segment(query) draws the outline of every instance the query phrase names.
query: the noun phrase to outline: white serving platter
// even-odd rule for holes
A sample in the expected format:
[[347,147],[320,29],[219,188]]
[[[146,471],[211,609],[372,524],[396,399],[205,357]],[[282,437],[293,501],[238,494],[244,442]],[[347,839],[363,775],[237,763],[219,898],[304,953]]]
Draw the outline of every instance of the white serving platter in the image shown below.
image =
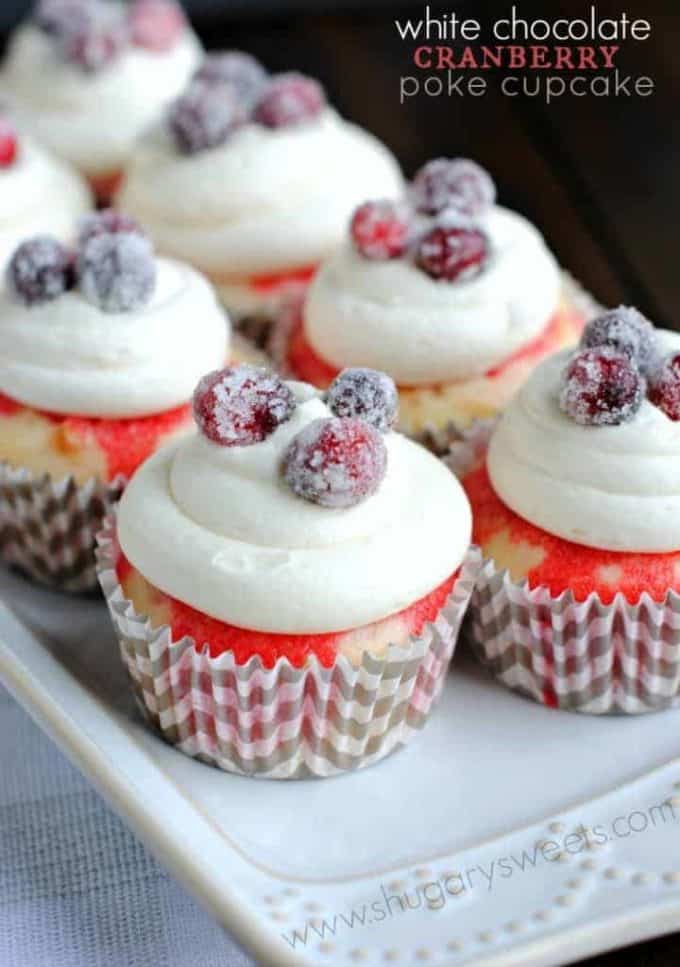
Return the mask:
[[158,857],[264,965],[402,965],[501,967],[555,965],[680,928],[680,711],[635,718],[592,718],[544,709],[499,687],[464,654],[458,654],[441,703],[430,723],[411,746],[367,771],[328,780],[277,782],[233,777],[188,759],[146,730],[133,704],[102,601],[58,596],[4,572],[0,573],[0,678]]

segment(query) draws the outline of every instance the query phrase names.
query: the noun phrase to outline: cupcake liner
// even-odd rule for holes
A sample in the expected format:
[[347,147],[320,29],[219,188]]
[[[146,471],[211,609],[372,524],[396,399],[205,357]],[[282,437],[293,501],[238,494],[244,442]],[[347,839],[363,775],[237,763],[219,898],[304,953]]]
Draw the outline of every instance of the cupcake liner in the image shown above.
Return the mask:
[[54,481],[48,474],[35,475],[25,469],[13,467],[5,462],[0,462],[0,557],[6,564],[16,567],[37,582],[59,590],[77,592],[94,591],[97,587],[95,555],[96,534],[123,491],[125,480],[122,476],[109,483],[93,479],[81,485],[70,476]]
[[440,693],[481,560],[474,551],[466,558],[447,603],[436,619],[406,646],[389,646],[383,658],[366,653],[358,667],[341,655],[331,668],[325,668],[312,656],[303,668],[295,668],[284,658],[272,668],[265,668],[258,656],[239,666],[230,651],[214,659],[189,636],[175,642],[168,626],[154,629],[146,617],[137,613],[118,582],[115,567],[118,551],[113,514],[99,535],[98,574],[140,709],[162,737],[186,754],[230,772],[274,779],[326,777],[373,764],[407,742],[425,723]]
[[[663,602],[656,602],[646,593],[633,605],[619,592],[611,604],[604,604],[595,591],[583,601],[576,601],[569,590],[554,597],[546,586],[530,588],[527,580],[514,581],[506,569],[500,569],[491,558],[481,565],[469,607],[468,636],[477,656],[505,686],[550,707],[591,714],[639,714],[680,706],[680,595],[671,589]],[[453,445],[445,463],[462,478],[484,458],[494,423],[472,427],[464,439]]]

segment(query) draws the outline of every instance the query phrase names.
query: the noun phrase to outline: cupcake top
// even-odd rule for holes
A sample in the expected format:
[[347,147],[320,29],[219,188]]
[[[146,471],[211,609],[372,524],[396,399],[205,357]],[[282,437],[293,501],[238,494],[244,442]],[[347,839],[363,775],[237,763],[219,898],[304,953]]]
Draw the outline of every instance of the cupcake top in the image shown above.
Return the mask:
[[680,334],[655,330],[637,311],[621,307],[588,324],[579,351],[560,353],[540,365],[510,405],[492,437],[488,455],[489,476],[498,495],[517,514],[550,533],[577,543],[606,550],[660,553],[680,550]]
[[138,470],[125,493],[118,517],[118,534],[123,553],[148,580],[163,591],[217,619],[242,628],[277,633],[320,633],[346,630],[383,619],[427,595],[458,568],[468,548],[472,520],[466,498],[452,474],[426,450],[389,429],[396,415],[396,391],[384,374],[353,370],[340,375],[326,399],[307,383],[284,382],[273,374],[249,366],[209,373],[198,385],[193,401],[200,432],[160,451]]
[[36,236],[19,245],[7,267],[6,284],[0,295],[0,391],[23,404],[55,413],[121,419],[154,414],[188,402],[198,376],[209,366],[223,365],[228,350],[228,324],[208,282],[187,266],[155,256],[151,243],[131,219],[109,211],[90,216],[83,222],[77,252],[49,236]]
[[0,266],[4,266],[16,247],[23,238],[40,230],[47,230],[61,238],[71,238],[75,233],[78,219],[91,208],[91,196],[88,188],[77,174],[56,158],[50,155],[23,134],[19,133],[11,118],[0,110]]
[[543,331],[559,303],[560,281],[558,266],[539,232],[523,217],[495,205],[495,188],[489,175],[475,163],[464,159],[440,159],[427,163],[416,175],[407,197],[396,203],[382,201],[365,203],[354,214],[344,246],[322,265],[310,287],[305,308],[305,337],[320,356],[333,366],[365,365],[387,370],[401,386],[463,380],[486,373]]
[[45,144],[90,175],[108,174],[122,167],[137,136],[180,91],[202,57],[200,45],[174,0],[132,0],[127,5],[115,0],[40,0],[30,20],[18,28],[11,40],[0,80],[0,87],[13,103],[21,122]]
[[260,64],[244,53],[233,51],[209,56],[183,95],[172,106],[165,120],[139,141],[119,197],[120,205],[141,217],[163,249],[185,257],[206,270],[240,276],[276,271],[317,261],[337,246],[352,208],[368,193],[379,191],[390,198],[401,191],[401,176],[395,159],[375,137],[343,120],[327,103],[322,87],[313,79],[292,73],[268,76]]

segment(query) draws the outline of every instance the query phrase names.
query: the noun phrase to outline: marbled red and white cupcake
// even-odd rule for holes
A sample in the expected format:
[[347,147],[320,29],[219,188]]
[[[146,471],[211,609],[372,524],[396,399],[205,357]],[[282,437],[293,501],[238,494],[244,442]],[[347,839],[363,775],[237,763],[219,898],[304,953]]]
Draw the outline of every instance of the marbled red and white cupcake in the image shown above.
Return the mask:
[[101,202],[109,201],[138,136],[181,91],[202,57],[202,49],[175,0],[131,0],[130,4],[111,0],[39,0],[30,19],[13,33],[0,77],[0,90],[10,100],[23,127],[87,177]]
[[99,573],[139,699],[156,726],[183,750],[229,770],[281,778],[329,774],[375,761],[405,741],[423,723],[442,683],[473,581],[468,553],[470,524],[469,508],[461,487],[442,463],[416,444],[391,431],[396,397],[387,377],[377,373],[348,377],[341,396],[325,402],[310,385],[283,382],[277,375],[250,366],[211,372],[197,386],[193,405],[200,432],[161,450],[136,472],[118,509],[116,531],[106,532]]
[[306,286],[319,262],[341,243],[350,213],[363,198],[379,191],[391,198],[401,193],[401,175],[394,157],[374,136],[341,118],[327,102],[323,89],[315,80],[292,72],[269,76],[258,62],[242,52],[232,51],[209,56],[184,94],[172,106],[165,121],[141,139],[130,162],[119,197],[120,206],[137,216],[151,233],[161,251],[190,262],[211,278],[233,318],[269,316],[291,290]]
[[[551,706],[593,712],[637,712],[669,707],[680,700],[680,335],[656,330],[635,310],[620,307],[590,323],[577,353],[560,353],[540,365],[510,405],[491,437],[486,458],[463,475],[473,509],[473,534],[487,561],[474,598],[474,635],[479,652],[503,682]],[[454,461],[465,455],[464,445],[454,454]]]
[[[87,516],[76,526],[72,514],[83,512],[95,492],[99,503],[92,512],[99,516],[137,466],[163,443],[192,427],[190,399],[196,379],[209,366],[223,365],[228,353],[228,324],[208,282],[188,266],[155,256],[151,243],[132,220],[111,211],[89,216],[83,224],[76,252],[49,236],[38,236],[21,243],[9,263],[5,287],[0,293],[0,520],[4,528],[1,543],[4,557],[59,584],[64,561],[49,554],[56,533],[64,540],[70,528],[91,524]],[[92,533],[80,564],[92,581]],[[39,533],[29,523],[30,514],[41,523]],[[54,510],[62,499],[67,502],[64,515]],[[76,585],[83,575],[74,572],[70,577]],[[61,545],[60,554],[68,555],[68,545]]]
[[538,231],[524,217],[496,205],[494,184],[488,174],[472,161],[439,159],[426,164],[415,177],[407,197],[398,201],[367,202],[355,212],[343,246],[320,267],[300,308],[286,311],[273,352],[291,374],[321,387],[328,386],[344,367],[375,367],[390,373],[399,387],[401,429],[411,435],[453,424],[459,429],[501,411],[535,365],[548,354],[577,341],[584,319],[566,294],[559,268]]
[[29,137],[19,132],[10,114],[0,109],[0,272],[2,272],[16,247],[25,238],[39,232],[46,232],[66,242],[75,240],[78,222],[92,207],[91,194],[86,184],[75,171],[40,147]]

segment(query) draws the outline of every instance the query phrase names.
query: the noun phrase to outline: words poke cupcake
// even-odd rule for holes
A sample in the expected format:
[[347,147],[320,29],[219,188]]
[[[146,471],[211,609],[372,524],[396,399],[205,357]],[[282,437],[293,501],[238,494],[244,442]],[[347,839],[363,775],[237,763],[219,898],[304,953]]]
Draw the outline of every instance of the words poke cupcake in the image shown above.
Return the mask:
[[357,209],[346,232],[344,245],[324,262],[301,303],[287,307],[277,328],[272,348],[277,361],[294,376],[327,388],[345,367],[374,367],[388,372],[400,388],[400,428],[409,435],[450,427],[457,431],[501,411],[535,365],[547,355],[578,340],[584,319],[565,288],[557,263],[537,230],[523,217],[495,204],[495,187],[487,171],[466,159],[437,159],[426,164],[416,175],[405,198],[367,202]]
[[209,366],[224,365],[228,347],[228,325],[208,282],[192,269],[177,262],[156,258],[150,243],[133,221],[110,211],[90,216],[83,222],[77,252],[48,236],[37,236],[20,244],[9,263],[5,288],[0,294],[0,556],[42,582],[72,591],[96,587],[93,550],[94,534],[135,468],[161,444],[192,427],[190,400],[196,379]]
[[587,326],[581,347],[575,354],[561,353],[541,364],[515,398],[490,437],[487,455],[470,441],[454,449],[452,464],[461,474],[474,511],[474,537],[486,559],[472,603],[472,632],[477,652],[503,683],[552,707],[595,713],[652,711],[679,704],[680,695],[680,334],[655,330],[635,309],[621,308],[606,313]]
[[13,251],[23,239],[38,232],[47,232],[65,241],[74,241],[79,220],[93,205],[88,187],[76,172],[41,148],[25,135],[19,133],[10,115],[0,108],[0,272],[4,269]]
[[424,723],[441,688],[474,580],[474,561],[469,557],[470,511],[463,489],[444,465],[423,448],[392,431],[394,394],[385,393],[385,376],[374,372],[346,382],[341,405],[323,400],[315,389],[251,366],[211,372],[198,384],[193,401],[199,433],[163,448],[138,469],[100,540],[100,579],[138,700],[155,727],[182,751],[229,771],[281,779],[330,774],[371,764],[404,743]]
[[284,295],[307,284],[319,262],[341,243],[349,216],[361,199],[378,191],[390,197],[399,195],[402,183],[399,168],[391,154],[374,136],[341,118],[329,104],[319,82],[294,72],[269,76],[258,62],[243,52],[230,51],[208,57],[183,95],[175,101],[164,120],[140,140],[128,167],[119,197],[119,205],[139,218],[151,233],[160,250],[190,262],[212,279],[233,319],[269,319]]
[[10,99],[23,127],[88,177],[101,203],[109,200],[137,137],[182,89],[202,57],[201,46],[190,28],[179,5],[172,0],[132,0],[127,5],[113,0],[39,0],[30,19],[21,25],[12,36],[0,78],[0,88]]

